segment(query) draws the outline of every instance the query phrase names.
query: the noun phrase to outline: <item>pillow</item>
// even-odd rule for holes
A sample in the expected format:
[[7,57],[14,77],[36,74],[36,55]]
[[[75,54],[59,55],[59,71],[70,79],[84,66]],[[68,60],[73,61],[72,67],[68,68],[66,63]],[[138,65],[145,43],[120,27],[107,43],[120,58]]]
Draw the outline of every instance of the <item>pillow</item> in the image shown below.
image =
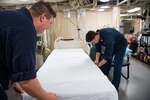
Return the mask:
[[[128,54],[129,55],[130,52],[132,52],[132,50],[128,48],[127,47],[124,55],[125,58]],[[112,62],[114,61],[114,57],[113,55]]]
[[127,56],[131,51],[132,53],[132,50],[128,48],[126,48],[125,55],[123,56]]

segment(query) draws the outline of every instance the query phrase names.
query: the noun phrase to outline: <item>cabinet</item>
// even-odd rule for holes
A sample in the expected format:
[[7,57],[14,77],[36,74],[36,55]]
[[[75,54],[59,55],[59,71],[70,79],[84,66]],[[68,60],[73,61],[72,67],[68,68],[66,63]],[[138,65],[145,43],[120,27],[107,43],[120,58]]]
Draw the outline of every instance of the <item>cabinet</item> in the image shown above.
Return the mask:
[[140,40],[140,46],[143,47],[150,47],[150,33],[143,33]]
[[150,64],[150,33],[143,33],[141,37],[140,42],[139,55],[139,59],[140,61],[144,61],[146,63]]

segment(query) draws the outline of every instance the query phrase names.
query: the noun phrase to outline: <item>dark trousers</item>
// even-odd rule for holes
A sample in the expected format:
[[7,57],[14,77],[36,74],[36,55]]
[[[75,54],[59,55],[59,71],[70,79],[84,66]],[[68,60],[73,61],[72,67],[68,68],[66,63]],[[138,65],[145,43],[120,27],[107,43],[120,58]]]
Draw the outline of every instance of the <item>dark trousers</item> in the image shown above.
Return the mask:
[[[115,87],[118,92],[118,90],[119,86],[121,77],[122,64],[125,52],[127,45],[121,45],[123,46],[119,46],[115,47],[114,56],[115,56],[114,61],[114,70],[112,83]],[[101,67],[102,72],[107,76],[109,75],[109,73],[111,66],[111,61],[108,61],[106,64]]]
[[0,100],[8,100],[7,95],[4,90],[0,87]]

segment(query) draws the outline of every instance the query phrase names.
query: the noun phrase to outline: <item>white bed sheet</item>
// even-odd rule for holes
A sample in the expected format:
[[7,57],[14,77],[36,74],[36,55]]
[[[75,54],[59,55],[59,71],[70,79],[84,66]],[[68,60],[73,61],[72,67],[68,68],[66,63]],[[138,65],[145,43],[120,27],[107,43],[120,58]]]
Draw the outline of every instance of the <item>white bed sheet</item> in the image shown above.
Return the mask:
[[[42,66],[37,73],[37,77],[39,80],[43,88],[48,91],[54,92],[58,96],[58,100],[118,100],[118,94],[116,90],[109,80],[108,79],[101,71],[92,61],[83,49],[55,49],[50,55]],[[28,95],[25,93],[21,96],[23,96],[23,100],[36,100]]]

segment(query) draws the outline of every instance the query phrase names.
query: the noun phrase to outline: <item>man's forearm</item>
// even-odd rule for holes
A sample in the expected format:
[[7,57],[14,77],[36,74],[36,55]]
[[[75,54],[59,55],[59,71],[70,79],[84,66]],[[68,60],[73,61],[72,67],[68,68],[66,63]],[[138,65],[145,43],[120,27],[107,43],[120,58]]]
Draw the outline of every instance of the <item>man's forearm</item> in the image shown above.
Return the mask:
[[100,53],[98,52],[96,52],[96,57],[95,59],[98,63],[99,61]]
[[22,81],[18,82],[25,92],[32,96],[32,97],[36,98],[40,100],[44,100],[42,99],[47,96],[47,92],[42,88],[37,78],[29,80],[25,81]]

